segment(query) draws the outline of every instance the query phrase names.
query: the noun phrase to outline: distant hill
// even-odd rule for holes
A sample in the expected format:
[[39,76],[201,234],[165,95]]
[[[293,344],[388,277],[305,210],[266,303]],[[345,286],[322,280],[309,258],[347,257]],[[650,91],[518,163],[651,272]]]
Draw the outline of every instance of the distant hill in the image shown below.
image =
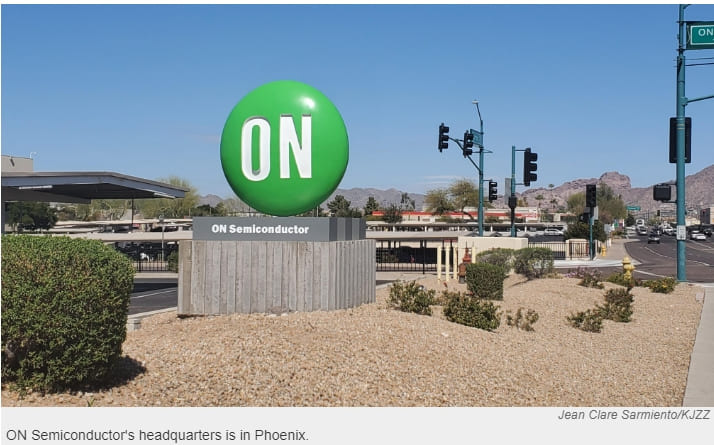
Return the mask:
[[[541,194],[540,207],[556,209],[560,205],[566,206],[568,197],[576,192],[584,192],[587,184],[597,184],[604,183],[611,187],[615,193],[621,195],[626,204],[638,206],[644,211],[653,211],[668,206],[673,208],[675,204],[662,204],[652,199],[653,188],[654,184],[648,187],[632,188],[630,178],[617,172],[606,172],[598,178],[578,179],[550,188],[546,187],[531,188],[516,196],[525,198],[529,206],[536,206],[540,203],[535,198]],[[685,177],[687,207],[696,208],[714,206],[714,164],[696,173]],[[392,188],[385,190],[370,188],[358,188],[344,189],[338,188],[321,206],[326,209],[326,203],[332,201],[336,195],[341,195],[351,202],[351,207],[363,209],[371,195],[381,205],[400,204],[402,191]],[[216,205],[223,200],[214,194],[200,197],[199,204]],[[414,200],[416,209],[421,211],[425,198],[424,194],[407,192],[410,198]],[[504,201],[499,199],[497,206]]]
[[[598,178],[582,179],[573,180],[552,188],[531,188],[517,196],[526,198],[529,205],[537,205],[536,196],[540,195],[544,198],[540,202],[542,207],[550,208],[552,199],[556,201],[552,206],[566,205],[567,198],[574,193],[585,191],[586,184],[607,184],[617,194],[621,195],[627,205],[639,206],[642,211],[654,211],[665,206],[674,207],[674,204],[662,204],[652,199],[654,184],[647,187],[632,188],[630,178],[617,172],[606,172]],[[685,177],[685,199],[688,207],[697,208],[707,206],[714,206],[714,164],[694,174]],[[673,186],[673,195],[676,190]],[[669,181],[674,184],[675,180]]]

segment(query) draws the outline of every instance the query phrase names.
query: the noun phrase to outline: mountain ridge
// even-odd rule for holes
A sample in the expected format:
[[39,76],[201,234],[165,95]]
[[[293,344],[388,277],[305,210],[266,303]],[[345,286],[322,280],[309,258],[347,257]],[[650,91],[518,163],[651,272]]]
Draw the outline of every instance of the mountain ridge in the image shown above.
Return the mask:
[[[653,184],[646,187],[632,187],[630,177],[616,171],[604,172],[599,178],[581,178],[565,182],[557,186],[549,187],[532,187],[520,193],[515,193],[517,197],[526,199],[529,206],[538,206],[549,209],[555,209],[559,206],[567,206],[567,198],[574,193],[584,192],[586,184],[607,184],[615,194],[621,196],[626,205],[640,206],[641,211],[653,211],[665,208],[674,208],[675,204],[669,203],[661,203],[652,199]],[[385,190],[380,189],[355,187],[348,189],[337,188],[321,205],[323,208],[338,195],[344,196],[353,208],[363,209],[371,195],[381,205],[400,204],[402,193],[408,193],[410,199],[415,200],[415,210],[421,210],[426,194],[404,192],[393,187]],[[714,163],[696,173],[685,176],[685,200],[688,208],[700,208],[714,205]],[[199,205],[208,204],[214,206],[224,200],[214,194],[199,197]],[[497,207],[506,207],[503,203],[503,195],[499,195],[499,200],[495,203]],[[676,197],[676,187],[672,188],[672,199]],[[665,183],[675,184],[674,179]],[[542,199],[535,199],[540,195]]]

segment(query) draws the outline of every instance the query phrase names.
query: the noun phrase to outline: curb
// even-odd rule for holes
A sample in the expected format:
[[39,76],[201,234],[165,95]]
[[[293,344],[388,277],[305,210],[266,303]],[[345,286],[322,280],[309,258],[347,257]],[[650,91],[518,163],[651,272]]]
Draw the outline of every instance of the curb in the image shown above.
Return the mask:
[[141,325],[141,320],[144,318],[155,315],[168,312],[176,311],[178,307],[173,307],[152,311],[135,314],[129,315],[127,319],[127,332],[134,331],[140,329]]

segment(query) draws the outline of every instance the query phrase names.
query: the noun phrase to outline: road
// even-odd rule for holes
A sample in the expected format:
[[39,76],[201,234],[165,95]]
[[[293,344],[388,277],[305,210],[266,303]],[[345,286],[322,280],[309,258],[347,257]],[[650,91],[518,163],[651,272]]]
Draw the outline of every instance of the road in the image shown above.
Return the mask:
[[177,295],[178,285],[176,279],[162,279],[143,278],[135,280],[133,290],[130,298],[129,315],[169,308],[177,306]]
[[[637,241],[624,243],[629,256],[641,263],[636,269],[644,275],[667,276],[677,277],[677,254],[676,239],[672,236],[662,235],[660,244],[653,243],[647,244],[647,236],[636,236]],[[714,238],[707,238],[707,241],[700,241],[686,240],[686,280],[692,282],[707,283],[714,282]]]

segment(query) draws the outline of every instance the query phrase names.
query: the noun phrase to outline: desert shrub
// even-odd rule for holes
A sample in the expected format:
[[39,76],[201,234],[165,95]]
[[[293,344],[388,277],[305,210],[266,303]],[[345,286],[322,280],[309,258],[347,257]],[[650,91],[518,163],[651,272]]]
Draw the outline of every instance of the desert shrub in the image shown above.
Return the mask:
[[472,296],[466,295],[459,293],[451,293],[445,306],[443,312],[446,318],[451,321],[464,325],[490,331],[497,329],[500,324],[500,316],[499,307],[488,301],[484,301]]
[[98,241],[62,237],[2,236],[2,377],[21,389],[31,389],[43,392],[56,391],[100,383],[110,376],[111,368],[120,358],[122,345],[126,336],[126,325],[130,294],[133,284],[133,268],[129,258]]
[[178,272],[178,261],[179,257],[178,252],[179,251],[175,250],[168,255],[167,260],[167,267],[170,272]]
[[602,277],[600,272],[596,269],[595,269],[591,271],[583,271],[582,275],[581,280],[578,284],[581,286],[586,287],[602,289],[605,287],[601,282]]
[[601,332],[603,317],[599,310],[588,309],[588,310],[574,314],[571,314],[567,319],[572,326],[587,332]]
[[636,286],[641,286],[642,284],[641,280],[635,279],[632,275],[629,280],[625,278],[624,272],[619,272],[611,275],[606,278],[606,281],[623,286],[629,289],[631,289]]
[[554,273],[554,258],[553,253],[550,249],[544,248],[529,247],[517,250],[515,254],[514,267],[515,272],[524,275],[530,280],[536,278],[541,278],[550,275]]
[[498,266],[507,272],[513,267],[513,262],[515,254],[515,250],[503,248],[497,248],[484,251],[476,255],[476,262],[482,262]]
[[659,293],[665,293],[665,294],[673,292],[677,284],[677,282],[674,278],[670,277],[666,277],[661,279],[655,280],[650,280],[642,282],[642,286],[649,288],[652,292]]
[[487,263],[477,263],[467,264],[465,278],[468,290],[479,298],[495,300],[503,300],[504,281],[507,275],[505,270],[499,266]]
[[600,313],[604,319],[608,319],[617,322],[630,322],[633,311],[632,310],[633,296],[629,291],[629,289],[617,288],[617,289],[608,289],[605,294],[605,304],[596,308]]
[[532,331],[535,329],[531,326],[538,321],[539,317],[538,313],[530,309],[523,315],[523,308],[519,308],[514,316],[511,315],[510,311],[506,311],[506,321],[508,326],[516,327],[518,330]]
[[436,291],[432,289],[426,290],[420,285],[413,281],[405,283],[398,280],[391,285],[389,297],[387,303],[394,308],[404,312],[410,312],[425,315],[431,315],[432,313],[430,306],[435,304],[435,297]]

